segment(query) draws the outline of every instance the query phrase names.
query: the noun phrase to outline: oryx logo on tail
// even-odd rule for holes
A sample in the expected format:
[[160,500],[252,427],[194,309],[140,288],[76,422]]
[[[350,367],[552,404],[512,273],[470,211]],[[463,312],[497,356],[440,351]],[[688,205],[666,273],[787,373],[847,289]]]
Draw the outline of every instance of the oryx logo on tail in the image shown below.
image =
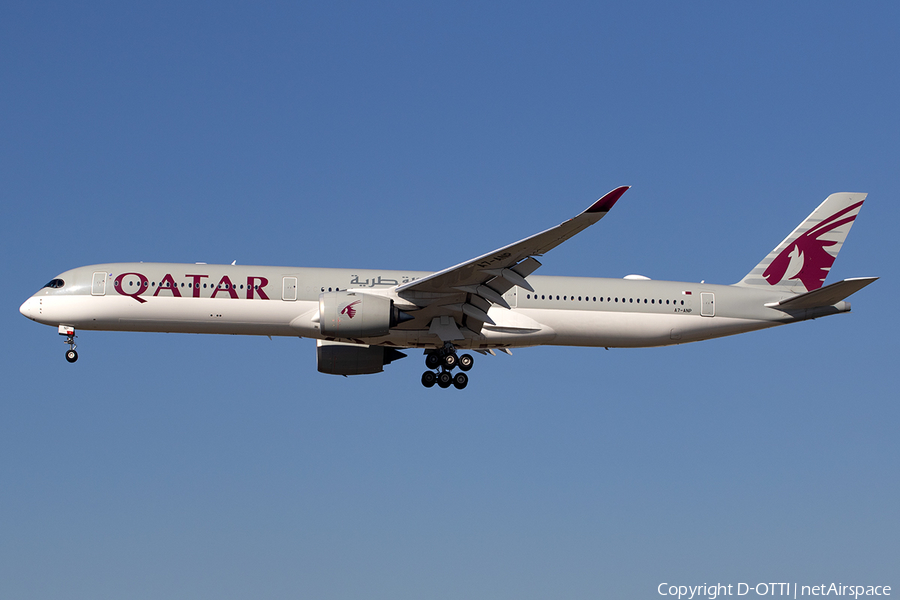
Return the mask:
[[822,239],[826,234],[846,224],[853,222],[863,202],[858,202],[838,212],[823,220],[798,237],[780,252],[764,271],[763,276],[770,285],[776,285],[783,280],[799,280],[808,291],[820,289],[837,255],[829,252],[827,248],[837,245],[841,240]]
[[830,195],[736,285],[763,288],[791,294],[806,293],[821,289],[866,197],[864,193],[842,192]]

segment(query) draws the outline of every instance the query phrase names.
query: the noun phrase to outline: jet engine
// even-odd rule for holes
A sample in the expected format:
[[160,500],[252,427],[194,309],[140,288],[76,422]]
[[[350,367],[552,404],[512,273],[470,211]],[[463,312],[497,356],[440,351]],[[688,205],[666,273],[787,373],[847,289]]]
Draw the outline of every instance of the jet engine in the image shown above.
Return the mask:
[[392,299],[376,295],[348,291],[325,292],[319,296],[319,319],[320,331],[323,336],[339,338],[362,338],[383,336],[388,334],[391,327],[413,318],[394,307]]
[[317,371],[328,374],[347,375],[375,374],[383,371],[383,366],[406,356],[407,355],[395,349],[378,346],[370,346],[318,340],[317,345]]

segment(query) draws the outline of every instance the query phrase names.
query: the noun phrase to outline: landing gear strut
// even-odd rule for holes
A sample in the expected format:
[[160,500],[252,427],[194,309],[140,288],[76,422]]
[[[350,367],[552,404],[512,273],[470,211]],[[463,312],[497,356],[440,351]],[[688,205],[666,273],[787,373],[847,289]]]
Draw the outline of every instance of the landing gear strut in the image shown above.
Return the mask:
[[[468,383],[468,375],[463,371],[469,371],[475,362],[470,354],[457,355],[455,347],[448,342],[443,348],[428,352],[425,359],[426,367],[431,370],[423,372],[421,382],[427,388],[431,388],[436,384],[440,387],[446,389],[452,385],[458,389],[464,389]],[[453,375],[452,370],[458,366],[461,371]]]
[[65,354],[65,358],[69,363],[73,363],[77,361],[78,355],[75,349],[76,345],[74,340],[76,336],[74,328],[64,326],[60,326],[59,331],[60,335],[66,335],[64,342],[69,345],[69,348]]

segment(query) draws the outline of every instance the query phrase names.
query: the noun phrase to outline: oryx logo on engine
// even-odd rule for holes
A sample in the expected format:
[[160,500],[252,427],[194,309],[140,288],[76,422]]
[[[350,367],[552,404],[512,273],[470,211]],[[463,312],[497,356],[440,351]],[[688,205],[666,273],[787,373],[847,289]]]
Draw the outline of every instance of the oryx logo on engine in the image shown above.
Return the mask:
[[345,306],[341,309],[340,314],[345,314],[351,319],[356,315],[357,309],[355,305],[360,303],[362,300],[357,300]]

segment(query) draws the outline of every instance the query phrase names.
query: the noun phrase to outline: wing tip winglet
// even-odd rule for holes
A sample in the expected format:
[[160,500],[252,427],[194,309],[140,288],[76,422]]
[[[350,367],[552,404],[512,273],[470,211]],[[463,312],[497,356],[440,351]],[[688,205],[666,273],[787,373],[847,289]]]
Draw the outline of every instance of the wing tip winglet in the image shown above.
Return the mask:
[[609,192],[598,200],[586,210],[583,212],[588,213],[608,212],[625,192],[631,187],[629,186],[621,186]]

